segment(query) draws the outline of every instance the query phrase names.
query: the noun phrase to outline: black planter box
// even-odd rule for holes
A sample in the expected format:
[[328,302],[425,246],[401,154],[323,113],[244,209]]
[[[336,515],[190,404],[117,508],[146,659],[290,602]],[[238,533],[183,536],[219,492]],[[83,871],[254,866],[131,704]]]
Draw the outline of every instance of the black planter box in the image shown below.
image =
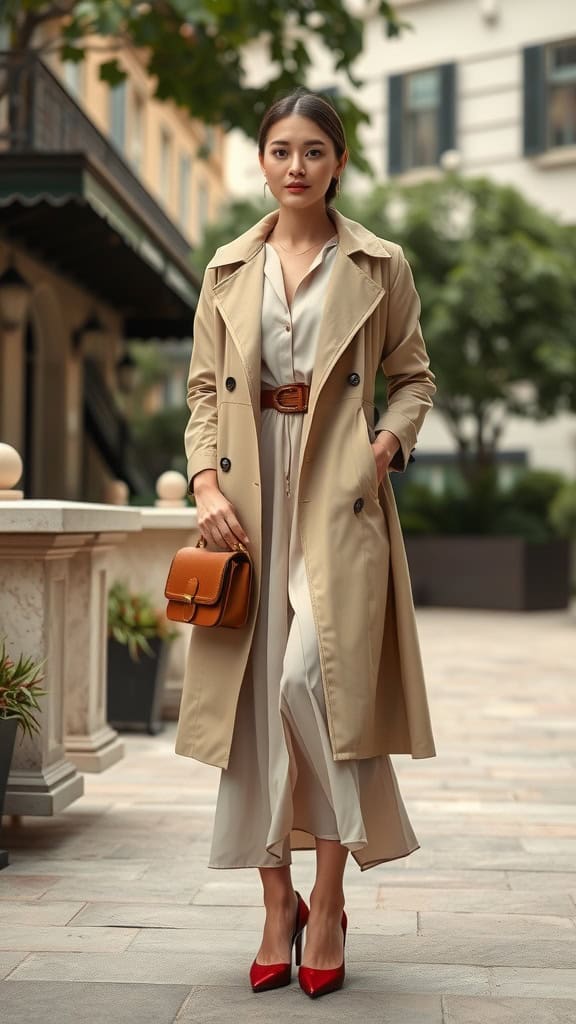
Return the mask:
[[[6,790],[12,759],[18,725],[18,718],[12,718],[4,719],[0,718],[0,832],[1,826],[3,809]],[[0,849],[0,869],[8,866],[9,862],[8,851]]]
[[512,536],[431,535],[420,537],[404,537],[411,579],[414,604],[421,605],[522,611],[564,609],[570,604],[570,578],[571,546],[569,541],[560,539],[546,542],[535,542]]
[[107,703],[107,719],[113,728],[120,730],[144,730],[153,735],[162,730],[161,711],[168,656],[169,641],[156,637],[148,641],[154,652],[154,657],[141,653],[138,661],[133,661],[129,654],[128,647],[112,638],[108,640]]

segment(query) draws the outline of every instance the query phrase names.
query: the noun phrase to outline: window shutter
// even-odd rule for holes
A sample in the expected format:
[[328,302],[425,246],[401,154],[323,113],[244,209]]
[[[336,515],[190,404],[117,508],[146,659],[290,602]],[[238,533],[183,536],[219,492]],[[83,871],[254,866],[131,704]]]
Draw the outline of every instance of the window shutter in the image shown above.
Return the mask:
[[391,75],[388,80],[388,172],[390,176],[401,173],[403,169],[402,146],[403,100],[403,75]]
[[440,103],[438,113],[438,159],[447,150],[456,148],[456,66],[453,62],[439,66],[440,84]]
[[528,156],[539,153],[546,149],[546,86],[545,47],[536,45],[525,48],[523,52],[524,77],[523,94],[523,133],[524,155]]

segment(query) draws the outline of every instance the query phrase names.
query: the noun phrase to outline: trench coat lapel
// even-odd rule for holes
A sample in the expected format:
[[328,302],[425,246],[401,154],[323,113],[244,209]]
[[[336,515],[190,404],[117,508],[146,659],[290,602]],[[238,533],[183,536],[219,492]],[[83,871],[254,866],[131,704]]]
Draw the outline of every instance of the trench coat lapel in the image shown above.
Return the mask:
[[[317,340],[309,401],[309,414],[306,419],[301,448],[303,454],[318,397],[334,365],[352,339],[377,306],[385,290],[351,258],[353,253],[359,251],[382,257],[390,257],[390,253],[375,235],[332,210],[339,238],[339,244],[328,286],[323,314]],[[215,301],[241,358],[247,378],[256,424],[260,428],[261,316],[264,276],[264,241],[279,216],[277,210],[269,214],[241,236],[219,249],[208,266],[226,266],[239,262],[240,266],[214,286]]]
[[259,433],[260,425],[261,332],[261,316],[264,276],[264,246],[254,256],[238,270],[218,283],[214,289],[215,302],[237,349],[247,378],[256,425]]

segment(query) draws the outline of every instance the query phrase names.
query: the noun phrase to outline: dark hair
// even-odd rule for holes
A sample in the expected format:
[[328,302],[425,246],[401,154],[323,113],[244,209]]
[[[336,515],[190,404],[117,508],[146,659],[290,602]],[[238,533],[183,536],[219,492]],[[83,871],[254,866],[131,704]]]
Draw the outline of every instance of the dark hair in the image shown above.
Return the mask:
[[[343,124],[335,108],[324,98],[301,87],[292,93],[274,102],[265,113],[260,124],[257,141],[260,154],[263,155],[270,129],[280,120],[293,114],[309,118],[331,139],[338,159],[342,157],[347,147]],[[326,204],[336,195],[336,178],[332,178],[330,185],[325,195]]]

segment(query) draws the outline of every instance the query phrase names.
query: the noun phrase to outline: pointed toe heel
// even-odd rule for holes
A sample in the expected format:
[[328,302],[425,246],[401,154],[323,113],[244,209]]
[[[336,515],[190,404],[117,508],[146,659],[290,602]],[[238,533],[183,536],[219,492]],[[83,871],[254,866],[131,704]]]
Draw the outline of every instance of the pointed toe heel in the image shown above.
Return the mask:
[[[339,967],[328,969],[318,969],[300,965],[298,976],[300,987],[310,998],[316,998],[342,988],[345,976],[345,957]],[[341,923],[343,931],[345,944],[347,925],[347,916],[343,910]]]
[[[249,972],[251,987],[254,992],[268,991],[277,988],[283,987],[290,984],[292,962],[264,965],[258,964],[255,958]],[[302,934],[309,915],[309,909],[300,894],[296,892],[298,901],[295,925],[291,940],[291,948],[295,946],[296,963],[299,967],[301,962],[302,942]]]

